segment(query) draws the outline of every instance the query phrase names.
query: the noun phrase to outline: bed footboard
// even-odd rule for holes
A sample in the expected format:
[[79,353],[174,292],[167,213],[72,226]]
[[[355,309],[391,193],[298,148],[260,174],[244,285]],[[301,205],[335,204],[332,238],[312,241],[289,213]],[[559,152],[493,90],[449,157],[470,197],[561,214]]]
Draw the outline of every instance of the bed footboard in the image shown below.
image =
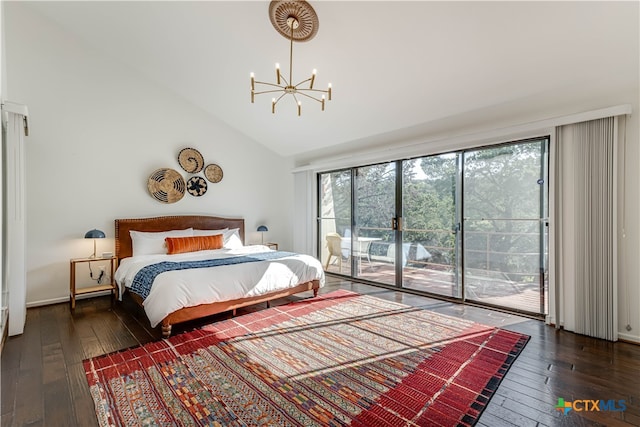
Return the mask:
[[285,289],[254,297],[243,298],[235,300],[226,301],[200,305],[192,307],[187,307],[174,312],[165,317],[162,322],[162,334],[164,339],[170,336],[173,324],[181,323],[187,321],[201,318],[227,311],[231,311],[235,314],[236,309],[247,306],[270,301],[276,299],[311,290],[313,291],[313,297],[317,297],[320,285],[319,280],[308,281],[291,288]]

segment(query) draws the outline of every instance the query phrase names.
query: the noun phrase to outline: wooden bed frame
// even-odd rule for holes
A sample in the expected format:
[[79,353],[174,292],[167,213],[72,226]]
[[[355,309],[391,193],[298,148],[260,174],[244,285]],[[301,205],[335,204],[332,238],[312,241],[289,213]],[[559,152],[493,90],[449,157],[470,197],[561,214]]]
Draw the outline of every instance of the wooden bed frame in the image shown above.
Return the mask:
[[[225,218],[209,216],[169,216],[133,219],[115,219],[115,249],[118,262],[124,258],[132,256],[132,243],[130,235],[131,230],[147,232],[156,232],[189,228],[209,230],[228,228],[238,228],[241,240],[245,241],[244,219],[236,218]],[[178,323],[196,319],[231,310],[236,314],[236,309],[245,306],[266,302],[291,295],[306,291],[312,290],[314,297],[318,295],[319,283],[318,279],[307,282],[301,283],[294,287],[269,293],[263,295],[183,308],[171,313],[161,321],[162,334],[165,338],[170,336],[172,325]],[[143,301],[141,297],[133,292],[129,291],[133,299],[141,306]]]

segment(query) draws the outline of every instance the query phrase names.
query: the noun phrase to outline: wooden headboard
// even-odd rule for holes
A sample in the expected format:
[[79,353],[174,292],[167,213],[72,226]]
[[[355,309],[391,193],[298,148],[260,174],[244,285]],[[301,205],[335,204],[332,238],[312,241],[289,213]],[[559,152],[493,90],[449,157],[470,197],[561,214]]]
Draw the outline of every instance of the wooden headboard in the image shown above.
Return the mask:
[[115,254],[118,260],[132,256],[132,243],[130,235],[131,230],[147,232],[157,232],[189,228],[209,230],[228,228],[239,228],[240,236],[243,244],[245,240],[244,227],[244,219],[234,218],[225,218],[209,216],[168,216],[147,218],[129,219],[115,219]]

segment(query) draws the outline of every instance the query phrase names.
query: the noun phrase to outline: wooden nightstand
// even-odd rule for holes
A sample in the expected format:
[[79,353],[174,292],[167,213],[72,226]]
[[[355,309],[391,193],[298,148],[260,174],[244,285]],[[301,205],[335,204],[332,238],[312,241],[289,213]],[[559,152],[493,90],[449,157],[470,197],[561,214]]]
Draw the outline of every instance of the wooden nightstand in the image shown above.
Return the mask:
[[[76,302],[76,296],[81,295],[95,293],[108,290],[112,293],[112,302],[117,294],[117,286],[114,277],[115,270],[117,267],[117,257],[110,257],[108,258],[78,258],[70,260],[70,303],[72,312],[75,308]],[[76,288],[76,266],[81,263],[98,262],[101,261],[109,262],[110,266],[109,282],[102,284],[80,288]]]
[[266,246],[270,248],[271,249],[278,250],[278,244],[276,243],[274,243],[270,242],[272,243],[264,243],[264,246]]

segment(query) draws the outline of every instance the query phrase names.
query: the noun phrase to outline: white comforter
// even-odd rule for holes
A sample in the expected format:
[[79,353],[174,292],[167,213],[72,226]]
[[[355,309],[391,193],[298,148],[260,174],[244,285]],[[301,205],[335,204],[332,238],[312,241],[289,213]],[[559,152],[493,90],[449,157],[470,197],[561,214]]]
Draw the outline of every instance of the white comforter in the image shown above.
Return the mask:
[[[325,278],[321,263],[315,258],[309,255],[297,254],[271,260],[213,267],[163,272],[155,278],[150,292],[143,304],[146,313],[153,327],[160,323],[165,316],[181,308],[202,304],[260,295],[294,286],[304,282],[318,279],[323,287]],[[171,255],[148,255],[126,258],[122,260],[115,274],[115,279],[119,287],[121,296],[125,286],[129,288],[137,272],[145,266],[165,261],[175,262],[230,257],[271,251],[267,246],[255,245],[234,249],[223,249]]]

